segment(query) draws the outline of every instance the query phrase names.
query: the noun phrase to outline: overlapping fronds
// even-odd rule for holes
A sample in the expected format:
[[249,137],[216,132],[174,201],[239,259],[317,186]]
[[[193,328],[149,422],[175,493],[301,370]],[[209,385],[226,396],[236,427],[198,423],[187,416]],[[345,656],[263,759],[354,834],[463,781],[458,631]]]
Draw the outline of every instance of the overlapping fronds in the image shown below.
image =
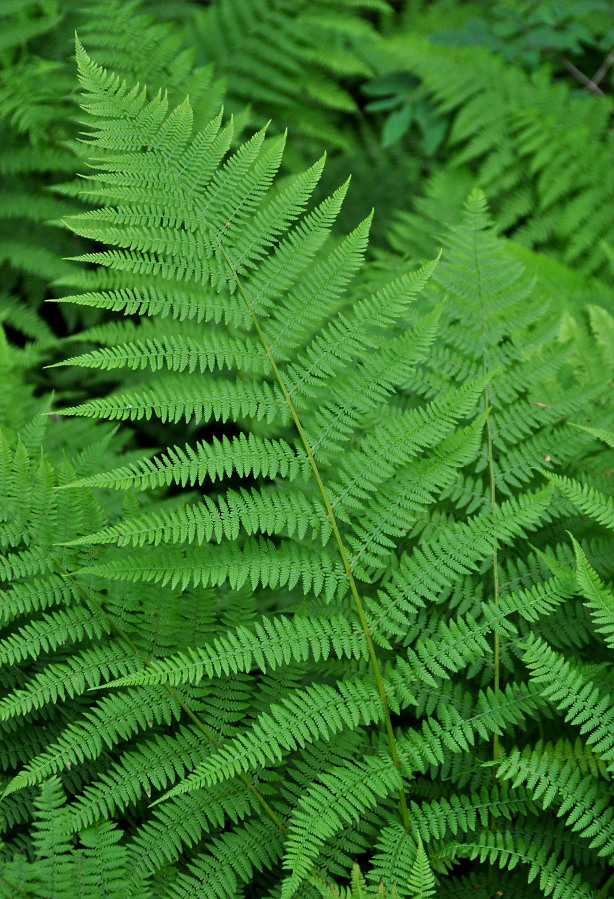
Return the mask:
[[[287,123],[292,135],[299,135],[308,146],[317,140],[329,146],[346,149],[350,146],[347,114],[358,113],[357,104],[348,87],[370,75],[372,70],[367,60],[367,47],[377,43],[378,35],[365,13],[376,11],[386,13],[392,11],[385,0],[319,0],[307,3],[302,0],[288,4],[280,0],[256,0],[247,4],[238,0],[217,0],[204,9],[196,11],[190,24],[190,32],[203,60],[214,62],[216,70],[228,77],[228,101],[235,110],[249,103],[258,122],[264,122],[271,118]],[[299,144],[294,142],[290,152],[298,155]]]
[[[219,91],[213,72],[195,69],[170,26],[139,18],[147,58],[138,72],[125,54],[125,25],[141,8],[129,2],[107,28],[95,9],[83,33],[115,73],[96,63],[76,40],[87,166],[72,216],[63,216],[64,235],[74,235],[68,303],[93,314],[49,376],[76,382],[59,410],[21,385],[24,413],[4,422],[0,449],[0,656],[4,693],[0,703],[2,891],[63,898],[100,894],[145,899],[208,897],[427,899],[483,894],[605,898],[614,850],[611,779],[614,761],[612,686],[608,654],[614,634],[611,555],[612,504],[603,467],[611,426],[608,367],[592,382],[550,314],[543,287],[495,233],[482,191],[470,192],[462,215],[421,268],[391,259],[386,279],[363,269],[372,215],[340,235],[338,221],[348,183],[321,197],[324,156],[293,176],[279,178],[286,137],[263,128],[242,142],[235,122],[216,110]],[[356,73],[357,39],[373,31],[356,12],[383,4],[349,0],[292,8],[273,2],[242,4],[227,40],[253,48],[248,64],[259,64],[272,21],[280,23],[279,57],[304,67],[317,106],[327,99],[313,72]],[[221,47],[221,28],[237,5],[223,0],[195,14],[196,28],[211,23],[211,46]],[[129,421],[157,436],[150,451],[127,450],[108,421]],[[4,320],[41,343],[48,337],[39,319],[9,312]],[[592,311],[594,343],[605,360],[611,350],[606,313]],[[314,52],[316,21],[337,34],[329,60]],[[16,372],[41,351],[6,352],[6,371]],[[229,87],[239,101],[248,63]],[[298,93],[278,87],[297,114]]]
[[610,206],[614,185],[611,174],[612,138],[609,122],[612,100],[607,96],[580,95],[567,80],[554,80],[546,67],[529,73],[500,55],[480,46],[446,46],[444,41],[430,40],[408,33],[395,36],[388,49],[398,68],[407,69],[420,80],[423,90],[431,97],[439,113],[451,119],[447,140],[451,159],[444,168],[435,169],[422,196],[415,201],[415,212],[400,217],[406,224],[398,231],[421,245],[425,240],[424,217],[434,223],[453,218],[470,184],[477,183],[495,200],[499,226],[525,246],[545,249],[589,273],[607,274],[609,263],[605,246],[612,245]]

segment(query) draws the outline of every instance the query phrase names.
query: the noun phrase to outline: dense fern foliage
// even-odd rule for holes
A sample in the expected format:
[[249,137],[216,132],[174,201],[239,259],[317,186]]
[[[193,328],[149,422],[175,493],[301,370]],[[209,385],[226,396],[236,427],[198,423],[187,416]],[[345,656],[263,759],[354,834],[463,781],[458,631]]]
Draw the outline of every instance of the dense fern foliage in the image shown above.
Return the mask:
[[[2,236],[6,290],[0,322],[0,897],[155,899],[495,899],[606,899],[614,888],[614,707],[611,656],[614,637],[614,407],[614,327],[602,224],[583,243],[570,241],[559,214],[573,189],[606,221],[609,198],[586,200],[596,182],[579,177],[577,148],[545,153],[571,108],[607,127],[601,98],[571,97],[569,83],[551,84],[512,25],[522,2],[488,13],[482,3],[454,14],[439,41],[427,40],[430,11],[419,2],[397,12],[374,1],[169,3],[164,21],[155,4],[28,3],[8,11],[4,68],[38,85],[19,109],[0,91],[0,113],[10,125],[4,172],[15,175],[17,226]],[[429,160],[431,201],[409,212],[409,198],[391,197],[389,210],[403,206],[385,247],[368,257],[371,210],[352,221],[362,193],[326,163],[325,150],[351,147],[360,172],[370,152],[373,125],[359,112],[362,95],[384,97],[386,83],[413,93],[364,114],[404,113],[385,128]],[[474,32],[488,49],[466,51],[477,67],[498,67],[499,117],[484,114],[494,100],[445,66]],[[508,90],[551,110],[533,129],[531,179],[518,175],[517,121],[506,103]],[[597,31],[561,8],[543,57],[601,46]],[[75,25],[78,82],[60,46]],[[518,184],[532,195],[515,219],[508,195]],[[504,22],[516,38],[495,57]],[[38,231],[44,266],[26,251]],[[422,31],[406,26],[412,12],[423,14]],[[412,134],[406,106],[422,130]],[[481,118],[479,141],[468,122]],[[233,117],[220,108],[225,90]]]
[[[499,225],[525,246],[548,249],[587,273],[602,274],[610,271],[613,238],[611,222],[612,182],[611,98],[586,75],[581,82],[569,75],[566,64],[580,77],[584,74],[563,54],[574,49],[573,29],[550,60],[537,58],[531,67],[510,61],[514,12],[520,41],[526,41],[525,53],[541,45],[544,30],[554,39],[554,18],[567,4],[532,3],[504,4],[456,4],[443,2],[425,6],[418,29],[392,29],[383,66],[415,77],[414,95],[428,97],[438,115],[448,119],[447,150],[444,166],[434,166],[422,195],[415,202],[415,210],[400,209],[401,218],[412,224],[414,246],[424,246],[424,217],[434,222],[453,219],[467,191],[476,182],[495,199]],[[591,39],[589,23],[611,42],[614,20],[610,3],[573,3],[573,18],[584,16],[584,24],[576,20],[576,52]],[[488,36],[488,16],[500,17],[506,5],[510,21],[500,27],[504,51],[492,54],[498,24]],[[607,75],[612,61],[609,56],[600,77]],[[578,89],[586,83],[593,89],[582,92]],[[568,77],[552,78],[553,70]],[[443,21],[457,28],[442,28]]]
[[312,137],[333,147],[349,149],[347,130],[339,126],[338,113],[354,114],[359,110],[356,101],[345,85],[369,77],[373,70],[365,60],[368,47],[377,42],[378,34],[367,19],[355,14],[362,9],[386,15],[391,10],[385,0],[302,0],[289,4],[275,0],[257,0],[247,4],[237,0],[222,0],[196,12],[189,25],[191,35],[203,58],[214,62],[217,70],[227,76],[229,103],[240,107],[247,103],[255,107],[259,117],[275,113],[274,120],[286,120],[297,151],[299,140]]

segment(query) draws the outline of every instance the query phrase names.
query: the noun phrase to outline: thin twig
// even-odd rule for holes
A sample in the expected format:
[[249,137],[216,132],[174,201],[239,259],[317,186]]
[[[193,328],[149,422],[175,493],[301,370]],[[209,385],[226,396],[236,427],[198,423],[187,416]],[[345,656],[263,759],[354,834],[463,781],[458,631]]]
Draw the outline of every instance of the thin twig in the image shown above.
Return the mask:
[[596,83],[582,72],[572,63],[567,59],[563,57],[562,61],[565,66],[579,81],[583,83],[586,88],[597,96],[604,98],[606,94],[600,89],[597,83]]
[[607,56],[597,71],[591,79],[594,84],[597,85],[602,81],[608,70],[614,63],[614,50],[612,50]]

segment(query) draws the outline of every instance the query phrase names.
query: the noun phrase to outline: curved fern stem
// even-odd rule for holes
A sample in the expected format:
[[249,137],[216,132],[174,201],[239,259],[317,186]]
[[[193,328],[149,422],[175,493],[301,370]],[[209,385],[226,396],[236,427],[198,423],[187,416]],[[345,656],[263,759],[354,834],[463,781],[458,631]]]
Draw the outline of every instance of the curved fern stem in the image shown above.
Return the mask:
[[[268,359],[306,453],[323,501],[342,562],[366,642],[379,696],[383,709],[385,730],[393,763],[400,774],[400,762],[384,684],[371,633],[354,577],[340,532],[334,511],[321,477],[313,452],[302,426],[297,412],[274,358],[273,354],[237,272],[219,237],[205,220],[205,224],[213,234],[221,252],[229,267],[252,320],[254,327]],[[412,827],[404,791],[402,786],[399,790],[399,799],[402,821],[405,829],[408,833]]]
[[[491,509],[494,517],[497,513],[496,498],[496,488],[493,457],[493,442],[490,418],[488,414],[489,404],[489,393],[487,384],[484,394],[485,409],[487,413],[486,425],[488,460],[490,484]],[[494,670],[493,685],[495,696],[498,696],[500,688],[500,637],[498,631],[495,627],[493,638],[494,662]],[[498,556],[496,547],[492,554],[494,599],[496,607],[499,607],[500,588],[499,579]],[[496,730],[493,734],[493,761],[497,761],[499,753],[499,736]],[[496,769],[493,769],[493,777],[496,777]],[[487,365],[484,361],[484,370]]]
[[[490,487],[490,501],[493,518],[497,516],[496,493],[496,481],[494,468],[493,447],[493,439],[490,415],[490,401],[488,382],[484,389],[484,406],[486,417],[487,452]],[[493,687],[496,702],[499,696],[500,686],[500,638],[498,629],[494,627],[493,636],[493,664],[494,668]],[[497,609],[499,608],[500,586],[499,580],[498,553],[495,545],[492,556],[494,601]],[[493,735],[493,762],[497,762],[499,755],[499,734],[494,730]],[[491,811],[490,818],[490,830],[495,835],[497,828],[497,816]],[[486,356],[483,352],[483,368],[484,376],[488,374]],[[493,881],[493,867],[489,864],[488,880],[489,884]],[[496,764],[493,768],[492,778],[496,781]],[[479,286],[479,295],[482,300],[481,283]]]
[[[487,385],[484,392],[485,409],[487,413],[486,426],[491,503],[491,509],[494,517],[496,515],[495,480],[493,460],[493,444],[490,417],[488,413],[489,405],[489,394]],[[496,702],[499,694],[500,684],[500,639],[498,630],[495,628],[493,632],[494,673],[493,686]],[[492,554],[494,598],[496,608],[499,609],[499,577],[497,549],[495,548]],[[499,755],[499,734],[494,730],[493,735],[493,762],[497,762]],[[497,833],[497,817],[491,810],[490,817],[490,829],[493,835]],[[488,868],[488,885],[492,884],[494,873],[491,861]],[[493,782],[497,779],[496,764],[492,771]],[[484,371],[486,368],[486,362],[484,358]]]

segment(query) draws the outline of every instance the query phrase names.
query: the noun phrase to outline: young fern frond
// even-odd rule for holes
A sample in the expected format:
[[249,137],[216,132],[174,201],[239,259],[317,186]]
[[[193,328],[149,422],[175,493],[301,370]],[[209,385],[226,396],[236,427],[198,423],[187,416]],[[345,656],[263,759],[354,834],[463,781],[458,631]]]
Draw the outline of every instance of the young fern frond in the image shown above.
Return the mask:
[[422,841],[418,838],[417,843],[416,856],[409,875],[408,883],[409,893],[412,899],[432,899],[436,894],[435,883],[435,879],[425,850]]

